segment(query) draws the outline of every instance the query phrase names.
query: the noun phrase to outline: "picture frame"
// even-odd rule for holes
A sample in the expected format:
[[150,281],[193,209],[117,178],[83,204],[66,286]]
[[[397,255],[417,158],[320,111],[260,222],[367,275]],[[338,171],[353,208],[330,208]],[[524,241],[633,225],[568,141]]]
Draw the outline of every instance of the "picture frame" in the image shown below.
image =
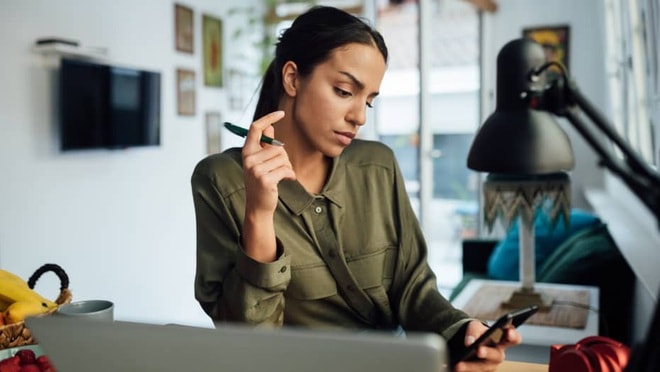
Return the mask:
[[176,50],[182,52],[190,54],[194,54],[194,16],[193,9],[187,6],[175,2],[175,46]]
[[221,138],[222,128],[221,113],[217,111],[210,111],[205,114],[206,129],[207,143],[207,154],[212,154],[221,152]]
[[177,85],[177,111],[179,115],[188,116],[194,116],[195,114],[196,101],[195,88],[195,70],[179,68],[176,71],[177,79],[176,77]]
[[[547,62],[553,61],[561,63],[568,71],[569,67],[570,27],[567,25],[555,25],[553,26],[545,26],[524,28],[522,34],[523,37],[533,40],[540,44],[544,49]],[[552,75],[560,74],[560,68],[556,66],[551,66],[548,70],[548,78],[552,78]]]
[[204,85],[214,87],[223,87],[223,35],[222,20],[207,14],[203,14],[202,22],[203,48],[203,63]]

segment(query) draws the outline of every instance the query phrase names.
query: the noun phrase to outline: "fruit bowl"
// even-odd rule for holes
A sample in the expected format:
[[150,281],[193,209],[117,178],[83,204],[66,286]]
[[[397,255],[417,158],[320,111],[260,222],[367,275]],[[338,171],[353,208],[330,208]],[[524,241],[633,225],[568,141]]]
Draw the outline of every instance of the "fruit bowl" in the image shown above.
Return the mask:
[[[0,325],[0,351],[27,345],[32,345],[37,343],[23,320],[15,323]],[[33,290],[37,281],[45,272],[54,272],[60,280],[60,292],[57,298],[54,302],[59,305],[71,302],[72,294],[69,288],[69,278],[65,271],[59,266],[55,264],[45,264],[34,272],[27,282],[28,286]],[[57,310],[57,307],[52,310]]]
[[15,355],[19,350],[28,349],[33,351],[36,357],[44,355],[43,349],[37,344],[33,344],[31,345],[27,345],[21,346],[0,350],[0,361],[11,357]]

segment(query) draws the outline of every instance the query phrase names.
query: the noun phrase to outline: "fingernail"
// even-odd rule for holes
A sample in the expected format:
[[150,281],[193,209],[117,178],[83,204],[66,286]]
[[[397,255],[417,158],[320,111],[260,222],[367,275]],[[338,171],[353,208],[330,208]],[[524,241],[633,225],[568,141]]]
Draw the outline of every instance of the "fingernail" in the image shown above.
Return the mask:
[[466,340],[467,345],[470,345],[474,343],[475,339],[473,336],[468,336],[467,335]]

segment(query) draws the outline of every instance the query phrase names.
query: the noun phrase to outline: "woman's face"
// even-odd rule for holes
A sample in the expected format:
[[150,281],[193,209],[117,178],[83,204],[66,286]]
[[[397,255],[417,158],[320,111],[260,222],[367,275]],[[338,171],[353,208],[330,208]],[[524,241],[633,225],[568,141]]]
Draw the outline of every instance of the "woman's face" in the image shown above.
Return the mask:
[[309,76],[298,77],[295,100],[293,104],[293,123],[297,132],[302,136],[303,143],[309,144],[313,151],[318,151],[329,157],[337,157],[356,135],[359,127],[366,123],[366,110],[373,105],[386,69],[386,64],[382,55],[376,46],[352,43],[335,49],[331,54],[329,59],[315,67]]

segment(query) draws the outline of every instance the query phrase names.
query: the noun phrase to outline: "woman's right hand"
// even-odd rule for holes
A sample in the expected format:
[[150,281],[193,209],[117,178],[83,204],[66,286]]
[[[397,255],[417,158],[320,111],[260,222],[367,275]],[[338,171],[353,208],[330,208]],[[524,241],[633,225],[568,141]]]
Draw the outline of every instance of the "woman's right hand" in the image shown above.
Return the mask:
[[246,189],[246,211],[243,235],[243,243],[246,254],[259,261],[268,262],[275,259],[275,238],[273,222],[273,217],[278,201],[278,183],[284,179],[297,179],[284,147],[265,144],[260,140],[262,135],[273,137],[274,131],[272,125],[284,117],[284,111],[275,111],[260,118],[251,124],[242,151],[244,178]]
[[278,195],[278,183],[283,179],[295,179],[295,174],[286,152],[282,146],[274,146],[266,144],[260,141],[262,134],[272,137],[274,132],[272,125],[284,117],[284,111],[276,111],[262,117],[251,124],[242,151],[247,204],[248,210],[255,212],[268,212],[273,213],[277,205]]

